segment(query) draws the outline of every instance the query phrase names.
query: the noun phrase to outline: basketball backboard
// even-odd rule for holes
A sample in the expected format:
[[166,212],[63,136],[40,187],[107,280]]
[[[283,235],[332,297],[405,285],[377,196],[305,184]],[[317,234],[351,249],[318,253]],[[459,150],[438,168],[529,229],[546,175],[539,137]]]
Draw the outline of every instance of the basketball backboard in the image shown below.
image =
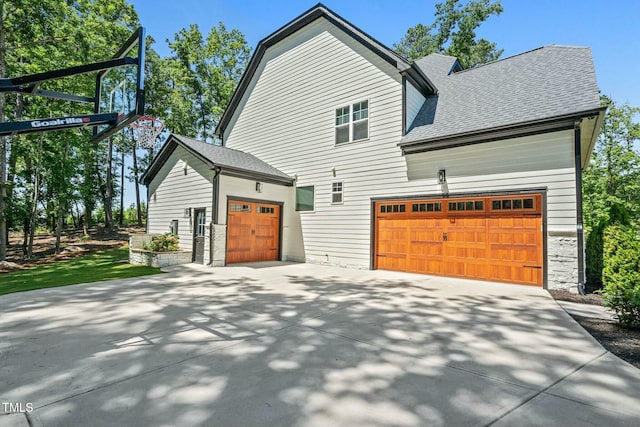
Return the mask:
[[97,142],[115,134],[144,115],[144,75],[145,53],[145,33],[144,28],[139,28],[112,58],[116,60],[122,60],[126,63],[120,66],[100,71],[96,78],[96,88],[94,112],[98,114],[107,113],[117,113],[117,120],[113,123],[95,126],[93,141]]
[[[94,127],[93,141],[97,142],[114,134],[144,115],[144,75],[145,53],[145,28],[139,27],[111,59],[23,76],[8,78],[0,78],[0,92],[21,94],[93,105],[95,113],[73,116],[44,118],[0,123],[0,136],[84,127]],[[91,73],[97,73],[95,97],[44,89],[40,86],[46,82]]]

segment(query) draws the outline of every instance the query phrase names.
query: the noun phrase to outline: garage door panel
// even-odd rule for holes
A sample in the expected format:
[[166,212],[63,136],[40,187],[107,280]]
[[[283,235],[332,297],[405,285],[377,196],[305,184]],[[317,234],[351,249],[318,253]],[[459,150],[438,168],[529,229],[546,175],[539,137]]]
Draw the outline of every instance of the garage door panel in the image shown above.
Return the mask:
[[236,263],[277,260],[279,254],[280,234],[280,206],[276,204],[229,200],[228,205],[226,262],[229,264]]
[[[535,285],[542,286],[542,234],[541,195],[526,195],[441,199],[383,202],[374,204],[376,211],[374,262],[375,268],[396,270]],[[441,206],[442,210],[431,209],[435,205]],[[394,206],[393,212],[388,208]]]
[[379,268],[384,270],[399,271],[407,271],[407,260],[405,254],[386,254],[378,257],[378,262]]

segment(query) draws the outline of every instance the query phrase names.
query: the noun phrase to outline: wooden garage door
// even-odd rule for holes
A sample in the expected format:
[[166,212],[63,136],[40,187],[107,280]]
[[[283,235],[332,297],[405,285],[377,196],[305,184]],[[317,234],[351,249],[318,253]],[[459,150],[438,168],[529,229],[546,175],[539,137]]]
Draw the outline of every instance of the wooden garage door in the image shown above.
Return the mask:
[[280,236],[280,205],[276,204],[229,200],[227,208],[227,231],[226,264],[236,263],[278,260]]
[[543,258],[541,194],[503,196],[391,201],[375,203],[375,231],[374,268],[495,281],[541,286],[543,279]]

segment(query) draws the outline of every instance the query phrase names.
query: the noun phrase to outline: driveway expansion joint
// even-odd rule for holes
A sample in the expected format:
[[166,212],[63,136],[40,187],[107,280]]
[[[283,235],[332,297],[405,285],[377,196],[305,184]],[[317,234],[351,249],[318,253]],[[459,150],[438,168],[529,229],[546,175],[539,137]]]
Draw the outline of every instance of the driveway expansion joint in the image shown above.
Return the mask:
[[[483,427],[488,427],[496,423],[507,416],[528,403],[542,394],[552,395],[550,393],[546,393],[546,391],[593,362],[599,359],[605,355],[610,352],[605,350],[586,362],[580,365],[555,381],[522,401],[522,402],[510,409],[493,420]],[[579,402],[577,403],[586,404],[583,402]],[[570,398],[565,400],[571,400]],[[554,397],[558,396],[553,395]]]

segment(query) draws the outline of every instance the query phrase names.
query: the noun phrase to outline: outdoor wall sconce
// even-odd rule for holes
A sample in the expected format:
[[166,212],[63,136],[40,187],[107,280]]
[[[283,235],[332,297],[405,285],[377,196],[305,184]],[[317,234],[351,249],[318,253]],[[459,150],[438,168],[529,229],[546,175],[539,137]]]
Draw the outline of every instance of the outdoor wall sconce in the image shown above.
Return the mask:
[[190,218],[191,216],[191,208],[185,208],[184,210],[183,217],[186,218]]
[[331,170],[333,177],[336,177],[336,168],[334,167],[332,167]]
[[188,165],[186,161],[183,161],[182,164],[184,175],[187,175],[188,169]]
[[255,189],[257,193],[262,193],[263,188],[262,183],[258,182],[256,182]]
[[445,184],[446,182],[446,173],[444,169],[438,171],[438,183],[441,184]]

